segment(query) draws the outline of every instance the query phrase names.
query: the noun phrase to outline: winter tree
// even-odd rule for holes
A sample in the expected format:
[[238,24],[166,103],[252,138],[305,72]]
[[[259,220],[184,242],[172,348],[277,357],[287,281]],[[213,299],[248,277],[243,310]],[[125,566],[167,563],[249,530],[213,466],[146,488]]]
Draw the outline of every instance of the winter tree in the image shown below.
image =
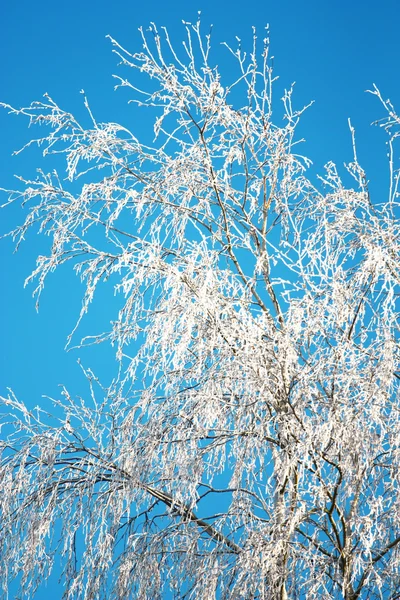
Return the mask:
[[87,397],[76,399],[66,388],[53,400],[54,414],[43,404],[33,411],[11,393],[2,397],[1,532],[2,596],[16,577],[22,598],[33,598],[38,586],[60,561],[66,599],[132,598],[225,599],[394,599],[400,597],[400,501],[399,292],[400,274],[399,181],[394,144],[400,122],[393,105],[372,88],[387,116],[377,123],[387,134],[390,177],[388,197],[375,200],[369,194],[367,176],[357,159],[354,129],[349,122],[354,159],[341,172],[330,162],[319,178],[309,175],[310,160],[300,154],[296,129],[303,110],[293,108],[291,89],[272,107],[273,76],[266,40],[256,40],[247,55],[240,46],[224,48],[237,70],[231,82],[214,65],[209,35],[202,35],[199,24],[186,23],[184,46],[174,46],[166,29],[142,31],[142,48],[134,54],[110,40],[123,65],[133,70],[131,79],[117,77],[117,86],[128,87],[133,101],[154,118],[154,144],[141,143],[130,130],[115,123],[99,123],[84,99],[92,124],[87,128],[48,96],[24,109],[5,108],[42,127],[38,143],[43,150],[44,165],[36,180],[20,179],[18,191],[8,191],[3,203],[22,202],[29,210],[25,222],[11,233],[18,245],[31,227],[51,238],[48,255],[39,257],[32,276],[38,298],[49,274],[67,262],[86,285],[74,337],[98,287],[110,280],[122,302],[118,314],[110,314],[110,330],[81,340],[79,344],[110,343],[116,351],[115,378],[106,384],[83,365],[89,388]]

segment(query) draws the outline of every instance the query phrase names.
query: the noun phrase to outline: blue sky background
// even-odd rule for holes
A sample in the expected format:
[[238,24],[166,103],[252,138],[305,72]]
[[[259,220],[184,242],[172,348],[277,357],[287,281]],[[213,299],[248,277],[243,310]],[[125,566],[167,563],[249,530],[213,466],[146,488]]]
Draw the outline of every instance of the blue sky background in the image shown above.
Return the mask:
[[[264,26],[269,23],[275,74],[279,75],[276,97],[281,96],[284,88],[296,81],[295,101],[298,107],[315,99],[315,103],[304,117],[300,131],[307,141],[302,151],[313,160],[317,169],[330,159],[340,164],[353,158],[347,120],[350,116],[357,133],[359,158],[370,179],[373,198],[378,201],[387,197],[387,168],[384,133],[369,124],[384,114],[376,98],[363,92],[375,83],[400,111],[400,38],[399,34],[400,4],[397,0],[366,1],[268,0],[250,2],[203,0],[196,2],[148,0],[142,3],[123,0],[81,0],[36,2],[3,0],[0,7],[0,100],[18,106],[27,105],[47,92],[68,111],[83,114],[80,90],[84,89],[98,120],[120,122],[130,128],[138,138],[144,130],[146,115],[138,123],[122,92],[114,92],[112,74],[118,73],[117,60],[105,35],[110,34],[131,51],[139,50],[141,44],[137,28],[152,21],[166,26],[178,44],[185,34],[180,20],[195,20],[200,9],[205,30],[214,25],[214,41],[221,69],[227,56],[218,45],[219,41],[233,42],[236,35],[250,42],[252,24],[257,27],[262,38]],[[31,297],[33,287],[23,288],[23,282],[33,269],[37,255],[46,251],[48,240],[31,235],[16,255],[10,239],[0,241],[0,394],[6,394],[6,387],[11,387],[20,399],[33,406],[39,403],[42,394],[58,396],[58,384],[65,383],[72,393],[82,391],[82,376],[76,363],[78,356],[107,378],[112,354],[104,348],[65,354],[63,347],[79,311],[81,290],[70,270],[65,268],[48,280],[38,315]],[[34,152],[11,158],[11,153],[29,140],[28,122],[0,110],[0,187],[14,187],[13,173],[34,177],[37,165]],[[107,293],[96,300],[84,329],[96,333],[115,316],[108,311]],[[16,206],[0,212],[0,230],[3,234],[22,220],[25,214]],[[54,598],[54,590],[41,593],[40,598]]]

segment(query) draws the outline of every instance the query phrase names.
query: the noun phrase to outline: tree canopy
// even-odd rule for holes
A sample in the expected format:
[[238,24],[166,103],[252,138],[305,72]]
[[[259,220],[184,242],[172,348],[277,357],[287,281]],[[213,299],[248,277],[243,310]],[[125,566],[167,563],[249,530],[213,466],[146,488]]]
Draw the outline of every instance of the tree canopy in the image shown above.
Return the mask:
[[128,87],[132,100],[153,116],[154,143],[143,143],[124,125],[97,122],[86,97],[84,101],[91,123],[88,128],[49,97],[20,109],[4,107],[49,130],[35,141],[43,149],[44,165],[35,180],[20,179],[20,189],[8,192],[7,203],[21,202],[30,208],[25,222],[11,233],[18,245],[31,227],[52,239],[48,254],[37,257],[37,265],[29,280],[35,282],[38,302],[48,275],[67,262],[86,286],[74,337],[98,287],[110,281],[122,301],[119,312],[110,316],[110,330],[82,339],[79,345],[109,343],[116,349],[114,381],[104,386],[101,375],[81,366],[89,384],[87,398],[74,398],[65,387],[60,398],[53,398],[54,413],[40,405],[33,411],[11,393],[1,398],[3,421],[0,506],[0,578],[5,598],[10,581],[19,577],[21,594],[30,598],[60,560],[66,598],[156,598],[261,600],[398,598],[400,586],[400,480],[399,315],[400,248],[398,173],[395,153],[400,121],[392,104],[371,88],[387,115],[377,124],[387,132],[390,177],[387,198],[371,199],[367,176],[357,158],[355,131],[349,122],[354,159],[341,171],[331,162],[319,177],[309,175],[311,161],[302,155],[296,130],[304,109],[295,109],[290,88],[280,103],[273,100],[274,79],[267,40],[254,37],[251,50],[225,46],[237,69],[231,81],[214,65],[210,35],[202,35],[199,23],[187,24],[184,46],[176,50],[166,29],[142,31],[142,48],[134,54],[110,40],[123,65],[134,70],[130,79],[117,76],[117,87]]

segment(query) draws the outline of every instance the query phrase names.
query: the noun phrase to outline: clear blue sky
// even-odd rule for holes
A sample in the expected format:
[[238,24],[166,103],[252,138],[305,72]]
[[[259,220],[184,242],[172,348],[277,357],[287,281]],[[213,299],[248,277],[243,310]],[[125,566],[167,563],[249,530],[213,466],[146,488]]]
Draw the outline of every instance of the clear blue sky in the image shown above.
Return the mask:
[[[3,0],[0,7],[0,100],[18,106],[26,105],[47,92],[68,111],[81,111],[82,97],[79,92],[84,89],[99,120],[121,121],[140,137],[140,124],[135,123],[121,93],[114,92],[112,74],[117,72],[117,60],[105,35],[110,34],[131,51],[141,48],[137,28],[152,21],[167,27],[178,42],[183,34],[181,20],[195,20],[200,9],[204,26],[214,25],[214,43],[224,40],[233,42],[235,34],[250,41],[252,24],[260,30],[269,22],[275,73],[279,75],[278,94],[295,80],[298,106],[315,99],[315,104],[305,116],[301,132],[308,141],[303,150],[319,167],[329,159],[340,163],[351,158],[351,147],[347,121],[349,116],[358,133],[359,157],[374,183],[372,189],[377,198],[384,189],[386,170],[384,136],[378,129],[369,127],[370,122],[383,115],[376,99],[363,92],[374,83],[400,108],[400,34],[400,4],[398,0],[335,0],[328,2],[317,0],[256,1],[250,2],[203,0],[197,2],[173,1],[82,0],[29,2],[25,0]],[[32,238],[13,256],[11,240],[0,241],[0,270],[1,284],[0,307],[1,332],[0,341],[0,395],[10,386],[28,405],[37,405],[42,394],[57,395],[57,385],[64,382],[73,392],[80,389],[81,374],[76,364],[78,353],[65,354],[63,347],[80,306],[80,291],[67,268],[49,280],[38,315],[35,311],[30,288],[23,289],[23,281],[33,268],[36,254],[45,252],[47,240]],[[0,187],[13,187],[12,173],[34,176],[34,168],[29,155],[11,158],[11,153],[29,139],[25,120],[7,115],[4,110],[0,112]],[[110,320],[105,299],[99,298],[87,325],[96,331],[102,318]],[[4,232],[23,219],[23,213],[16,208],[1,212],[0,231]],[[84,360],[105,372],[111,355],[103,349]],[[58,597],[49,591],[48,599]]]

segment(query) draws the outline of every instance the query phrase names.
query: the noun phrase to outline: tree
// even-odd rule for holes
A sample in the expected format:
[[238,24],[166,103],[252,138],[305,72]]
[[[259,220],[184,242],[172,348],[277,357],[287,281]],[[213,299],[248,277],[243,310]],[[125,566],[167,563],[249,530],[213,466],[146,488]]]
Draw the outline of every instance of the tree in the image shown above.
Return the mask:
[[38,142],[59,167],[61,154],[66,160],[66,178],[41,171],[35,181],[21,179],[22,190],[9,192],[9,202],[21,200],[31,207],[25,223],[12,232],[18,244],[32,226],[53,238],[49,255],[39,257],[32,276],[39,297],[48,274],[68,261],[86,285],[78,326],[98,287],[109,279],[124,300],[110,331],[81,341],[85,343],[109,342],[116,347],[117,371],[112,383],[104,387],[90,370],[83,368],[91,390],[87,399],[74,399],[65,387],[61,399],[54,399],[54,416],[40,407],[31,411],[11,393],[2,399],[4,417],[1,474],[1,574],[4,596],[10,580],[19,575],[21,593],[30,598],[58,559],[62,559],[66,598],[300,599],[343,598],[347,600],[400,597],[400,474],[399,321],[398,308],[400,251],[398,209],[399,170],[395,170],[393,148],[400,120],[390,102],[373,89],[388,115],[379,124],[389,134],[390,198],[381,204],[371,199],[366,175],[357,160],[354,129],[350,126],[355,160],[346,166],[347,186],[332,162],[314,183],[308,175],[309,160],[296,152],[296,128],[303,111],[292,108],[292,89],[283,95],[284,121],[275,125],[272,110],[273,73],[268,55],[268,40],[255,41],[250,53],[226,46],[238,69],[233,82],[225,82],[212,62],[209,36],[202,36],[199,23],[185,24],[187,37],[181,54],[174,49],[166,30],[142,32],[143,49],[133,55],[111,39],[122,64],[137,70],[134,84],[118,76],[118,85],[130,88],[135,103],[153,112],[155,141],[151,147],[140,142],[128,129],[114,123],[98,123],[84,99],[92,125],[87,129],[49,97],[24,109],[5,108],[51,130]]

